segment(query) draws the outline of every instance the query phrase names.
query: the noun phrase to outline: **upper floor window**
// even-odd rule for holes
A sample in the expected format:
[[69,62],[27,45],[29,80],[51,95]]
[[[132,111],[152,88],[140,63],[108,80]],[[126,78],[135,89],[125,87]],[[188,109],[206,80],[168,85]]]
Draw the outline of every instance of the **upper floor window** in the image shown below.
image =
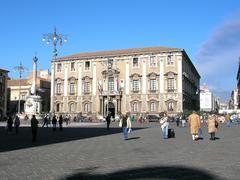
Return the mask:
[[57,66],[57,72],[61,72],[62,68],[62,64],[60,63],[58,63]]
[[150,91],[156,91],[156,79],[150,79]]
[[62,84],[61,83],[57,83],[56,86],[56,94],[61,94],[62,90]]
[[174,86],[175,82],[174,78],[168,78],[167,83],[168,92],[174,92]]
[[90,82],[84,82],[84,93],[90,93]]
[[85,64],[85,70],[89,70],[90,68],[90,61],[86,61]]
[[138,58],[133,58],[133,67],[138,67],[139,66],[139,62]]
[[140,84],[139,80],[133,80],[132,89],[134,92],[138,92],[140,88]]
[[75,62],[71,62],[71,71],[75,71]]
[[167,65],[171,65],[169,66],[174,65],[174,56],[172,55],[168,55],[167,58]]
[[156,67],[157,63],[156,62],[156,56],[150,56],[150,67]]
[[70,83],[70,95],[74,95],[75,93],[75,83]]
[[109,77],[108,80],[108,91],[114,91],[114,78],[113,77]]

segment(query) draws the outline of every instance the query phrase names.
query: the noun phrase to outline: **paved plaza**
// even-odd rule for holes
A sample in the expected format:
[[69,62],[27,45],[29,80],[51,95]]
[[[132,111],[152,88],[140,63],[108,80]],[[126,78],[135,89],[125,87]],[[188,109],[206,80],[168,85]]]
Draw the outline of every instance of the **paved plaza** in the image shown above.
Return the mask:
[[210,142],[205,125],[203,130],[205,139],[194,142],[191,139],[188,128],[181,128],[171,125],[176,130],[176,138],[169,139],[165,140],[161,138],[161,131],[159,123],[143,124],[133,124],[133,131],[129,136],[129,140],[124,140],[120,129],[116,123],[111,123],[112,128],[107,132],[105,124],[83,125],[72,125],[66,128],[62,131],[53,132],[51,128],[39,128],[37,142],[31,143],[31,129],[28,127],[22,127],[19,134],[7,134],[4,127],[0,127],[0,180],[8,179],[12,180],[17,179],[33,179],[31,180],[44,179],[49,180],[54,179],[58,180],[71,179],[98,179],[102,180],[127,179],[179,179],[226,180],[240,179],[240,128],[236,125],[229,128],[222,124],[220,125],[220,129],[217,133],[218,140]]

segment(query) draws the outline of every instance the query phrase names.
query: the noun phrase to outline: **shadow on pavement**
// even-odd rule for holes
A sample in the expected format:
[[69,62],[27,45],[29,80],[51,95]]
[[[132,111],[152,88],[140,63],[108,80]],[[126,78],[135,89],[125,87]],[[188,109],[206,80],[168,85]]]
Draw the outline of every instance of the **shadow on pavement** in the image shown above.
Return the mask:
[[93,171],[97,168],[89,169],[79,170],[80,172],[69,176],[67,177],[62,178],[62,180],[72,180],[79,179],[98,180],[124,180],[145,179],[158,179],[179,180],[220,180],[218,177],[208,172],[203,170],[186,167],[178,166],[155,166],[153,167],[145,167],[141,168],[131,169],[104,174],[94,174],[94,172]]
[[[4,127],[0,127],[0,152],[10,151],[15,150],[26,148],[51,144],[64,142],[83,139],[114,134],[118,133],[122,133],[122,129],[120,128],[109,128],[111,129],[107,131],[105,127],[87,127],[65,128],[61,132],[58,128],[54,133],[52,129],[53,128],[38,128],[37,138],[36,142],[32,143],[32,139],[31,128],[29,127],[21,127],[19,131],[19,134],[15,134],[15,132],[14,131],[8,134],[7,134],[5,129]],[[143,129],[142,127],[140,128],[134,128],[134,130],[138,130]],[[118,138],[122,138],[122,134],[118,136],[120,137]]]

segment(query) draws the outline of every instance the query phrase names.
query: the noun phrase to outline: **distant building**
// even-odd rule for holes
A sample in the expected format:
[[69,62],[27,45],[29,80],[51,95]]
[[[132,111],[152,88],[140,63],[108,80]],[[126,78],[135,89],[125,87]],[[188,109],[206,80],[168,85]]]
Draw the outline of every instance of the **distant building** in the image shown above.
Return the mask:
[[74,116],[81,112],[84,116],[92,113],[104,116],[109,112],[114,116],[119,112],[124,113],[129,112],[133,114],[143,113],[156,114],[162,111],[166,111],[170,115],[185,111],[199,110],[199,86],[200,76],[184,49],[157,46],[157,47],[136,48],[106,51],[80,53],[64,57],[60,57],[52,61],[52,66],[51,111],[57,113],[68,113]]
[[234,89],[231,94],[231,98],[229,102],[229,108],[235,110],[239,109],[238,108],[238,89]]
[[[18,112],[18,107],[19,97],[20,99],[20,112],[24,112],[24,104],[26,100],[26,97],[29,95],[32,82],[32,72],[30,72],[28,78],[24,79],[18,79],[8,80],[8,85],[10,96],[9,98],[8,109],[11,114]],[[37,71],[37,80],[36,84],[37,90],[37,94],[41,96],[42,98],[42,111],[45,112],[49,112],[50,108],[50,92],[51,84],[50,79],[51,81],[51,76],[49,70],[41,70]]]
[[4,120],[2,119],[6,116],[7,110],[7,85],[8,73],[9,71],[2,69],[0,69],[0,120]]
[[213,95],[213,94],[206,85],[202,85],[204,86],[200,86],[200,110],[203,111],[208,111],[206,112],[214,111],[218,111],[220,104],[219,99]]

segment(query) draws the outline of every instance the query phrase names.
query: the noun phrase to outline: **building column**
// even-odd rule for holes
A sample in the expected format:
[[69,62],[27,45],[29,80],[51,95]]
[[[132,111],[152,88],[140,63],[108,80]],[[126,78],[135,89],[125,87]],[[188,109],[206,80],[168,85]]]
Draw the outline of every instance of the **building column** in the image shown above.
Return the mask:
[[78,73],[78,90],[77,105],[77,111],[80,112],[82,111],[81,99],[82,93],[82,65],[80,61],[78,64],[78,69],[77,67]]
[[160,95],[159,100],[160,98],[159,109],[160,111],[164,111],[164,87],[165,89],[164,84],[164,57],[162,56],[160,56],[160,70],[159,75],[160,73],[159,80],[160,89],[159,87],[160,93]]
[[51,67],[51,97],[50,108],[50,112],[53,113],[55,112],[55,107],[54,109],[55,103],[55,97],[54,99],[55,95],[55,66],[54,62],[52,62]]
[[125,112],[129,111],[131,109],[129,99],[130,85],[129,87],[130,83],[129,85],[130,81],[129,76],[129,60],[126,60],[125,69]]
[[182,94],[183,90],[182,85],[183,80],[182,75],[182,58],[180,57],[179,56],[177,60],[178,70],[178,75],[177,77],[178,85],[177,89],[178,88],[178,111],[182,112],[183,110],[183,92]]
[[63,111],[64,113],[68,112],[68,98],[67,100],[68,96],[67,98],[68,94],[68,64],[66,64],[68,63],[64,64],[64,90],[63,105]]
[[146,58],[142,58],[142,82],[141,86],[142,92],[142,101],[143,99],[142,104],[142,110],[143,112],[147,112],[148,111],[147,108],[147,99],[146,95],[147,89],[147,83],[146,74],[147,76],[146,69]]
[[96,62],[93,62],[92,75],[92,79],[93,77],[92,82],[92,97],[94,100],[95,101],[92,105],[92,112],[95,113],[97,112],[97,109],[96,109],[98,102],[98,98],[96,98],[97,85],[97,81],[96,68]]

